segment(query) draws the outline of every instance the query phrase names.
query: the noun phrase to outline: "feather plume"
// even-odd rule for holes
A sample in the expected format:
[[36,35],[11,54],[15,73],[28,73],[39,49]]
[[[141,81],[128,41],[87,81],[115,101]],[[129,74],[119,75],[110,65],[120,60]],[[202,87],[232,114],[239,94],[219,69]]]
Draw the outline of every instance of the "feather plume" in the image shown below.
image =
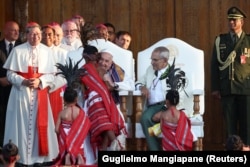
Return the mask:
[[166,81],[167,87],[173,90],[179,91],[183,90],[187,96],[189,95],[185,92],[185,88],[187,84],[186,75],[185,77],[185,72],[183,71],[179,68],[175,68],[175,58],[172,64],[169,69],[168,76],[167,74]]
[[80,78],[88,73],[86,71],[84,68],[78,68],[79,63],[81,62],[83,58],[78,61],[77,62],[77,63],[73,65],[72,60],[73,59],[69,58],[69,62],[66,62],[66,64],[57,63],[56,66],[60,71],[55,75],[61,75],[66,79],[67,83],[67,85],[73,87],[73,88],[77,88],[80,84]]

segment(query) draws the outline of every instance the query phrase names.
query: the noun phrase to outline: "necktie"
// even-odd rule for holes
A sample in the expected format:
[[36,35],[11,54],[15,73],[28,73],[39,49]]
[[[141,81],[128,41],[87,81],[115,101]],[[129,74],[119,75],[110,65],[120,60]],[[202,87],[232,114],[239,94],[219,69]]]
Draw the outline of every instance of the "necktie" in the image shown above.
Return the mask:
[[234,33],[233,38],[234,45],[236,45],[237,41],[238,41],[238,37],[236,33],[235,35]]
[[8,55],[9,55],[13,47],[13,44],[11,43],[9,44],[9,48]]

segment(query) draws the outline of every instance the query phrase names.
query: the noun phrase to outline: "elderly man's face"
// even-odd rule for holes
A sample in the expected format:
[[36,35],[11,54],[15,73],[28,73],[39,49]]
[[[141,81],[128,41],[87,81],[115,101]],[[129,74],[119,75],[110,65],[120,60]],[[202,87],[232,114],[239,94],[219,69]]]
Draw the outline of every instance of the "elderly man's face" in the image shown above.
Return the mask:
[[153,67],[154,70],[160,70],[166,67],[167,65],[168,64],[166,59],[161,57],[160,54],[160,52],[156,51],[158,52],[153,52],[151,56],[151,63]]
[[42,38],[41,35],[41,30],[37,27],[33,27],[35,28],[30,29],[29,33],[27,35],[27,41],[31,44],[29,45],[36,46],[40,43]]
[[113,56],[109,53],[103,52],[102,54],[101,52],[101,57],[98,63],[100,68],[106,71],[108,71],[111,67],[113,60]]
[[63,32],[61,28],[62,27],[54,27],[55,31],[55,38],[54,42],[55,46],[57,46],[61,43],[63,36]]
[[64,36],[66,39],[68,44],[71,44],[77,37],[77,28],[74,22],[70,23],[69,23],[65,25],[63,32]]

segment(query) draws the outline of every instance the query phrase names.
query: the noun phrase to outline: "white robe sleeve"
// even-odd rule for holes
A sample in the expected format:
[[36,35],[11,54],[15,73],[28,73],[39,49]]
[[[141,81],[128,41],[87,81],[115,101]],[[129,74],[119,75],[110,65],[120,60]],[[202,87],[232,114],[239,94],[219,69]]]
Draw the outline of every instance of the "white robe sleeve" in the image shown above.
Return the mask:
[[19,75],[15,72],[10,70],[7,70],[7,78],[8,80],[11,84],[19,89],[21,88],[22,84],[22,83],[25,78]]
[[127,75],[125,74],[127,73],[125,73],[123,81],[119,82],[115,82],[115,84],[116,84],[120,87],[116,90],[121,91],[133,91],[135,90],[135,86],[134,86],[135,84],[132,78]]

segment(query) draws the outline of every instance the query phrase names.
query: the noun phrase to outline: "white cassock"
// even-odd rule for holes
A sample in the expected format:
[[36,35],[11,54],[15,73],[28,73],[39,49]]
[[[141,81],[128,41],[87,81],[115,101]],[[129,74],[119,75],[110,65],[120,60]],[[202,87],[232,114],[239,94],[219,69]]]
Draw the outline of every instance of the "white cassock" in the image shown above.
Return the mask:
[[[55,63],[54,66],[58,63],[65,65],[66,64],[66,60],[68,51],[66,51],[66,50],[59,47],[53,46],[49,48],[53,49],[52,50],[52,55],[54,56],[52,56]],[[55,79],[52,86],[51,87],[50,92],[54,92],[53,91],[58,89],[59,88],[60,88],[66,84],[67,84],[67,82],[64,77],[61,76],[61,75],[57,75],[56,74]]]
[[64,36],[61,42],[63,44],[70,46],[70,49],[68,51],[80,49],[78,48],[82,47],[82,41],[78,38],[77,38],[70,44],[71,45],[67,44],[67,41],[65,37]]
[[32,46],[27,42],[14,48],[5,63],[3,67],[7,70],[7,76],[8,80],[12,83],[12,87],[7,108],[6,119],[4,142],[5,144],[9,142],[10,138],[19,148],[20,159],[18,162],[23,164],[30,165],[36,163],[40,163],[52,161],[59,153],[56,134],[54,130],[55,128],[51,109],[48,96],[46,97],[48,102],[48,125],[47,129],[48,143],[48,150],[49,152],[47,156],[39,156],[38,132],[37,125],[38,101],[37,97],[38,93],[37,89],[32,89],[28,87],[22,85],[24,77],[18,74],[18,72],[27,73],[28,71],[28,66],[32,66],[33,62],[33,66],[38,66],[38,73],[44,74],[39,77],[41,81],[40,88],[42,89],[47,87],[51,85],[54,80],[54,74],[56,70],[55,64],[53,59],[51,56],[51,51],[48,47],[43,44],[37,44],[35,51],[35,56],[32,56]]

